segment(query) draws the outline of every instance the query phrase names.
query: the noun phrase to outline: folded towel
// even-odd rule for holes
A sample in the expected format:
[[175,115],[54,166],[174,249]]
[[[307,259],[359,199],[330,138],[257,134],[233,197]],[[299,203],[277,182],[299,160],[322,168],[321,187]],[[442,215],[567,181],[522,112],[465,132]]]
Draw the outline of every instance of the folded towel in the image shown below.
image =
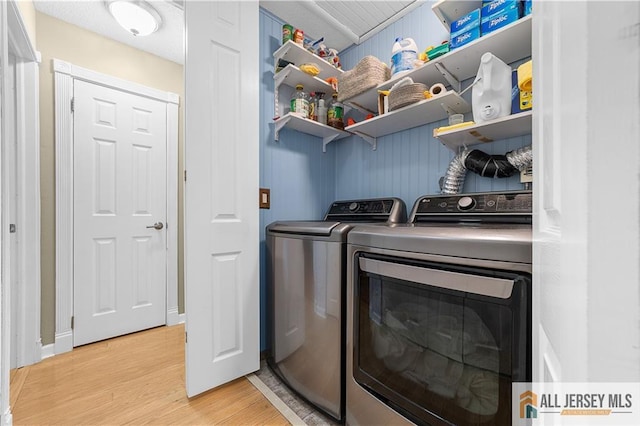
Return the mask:
[[518,82],[518,86],[521,91],[525,91],[530,92],[532,91],[532,61],[530,60],[520,65],[517,69]]

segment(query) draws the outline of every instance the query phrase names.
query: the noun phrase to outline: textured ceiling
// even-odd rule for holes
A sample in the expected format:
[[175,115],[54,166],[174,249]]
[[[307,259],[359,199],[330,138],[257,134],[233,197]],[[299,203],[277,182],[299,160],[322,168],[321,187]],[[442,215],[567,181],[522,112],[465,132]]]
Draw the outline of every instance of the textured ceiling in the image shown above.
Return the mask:
[[86,29],[131,46],[181,64],[184,64],[184,23],[182,1],[164,1],[154,0],[148,1],[157,11],[164,21],[158,31],[146,37],[135,37],[121,27],[114,19],[109,12],[104,1],[98,0],[70,1],[35,0],[34,5],[37,11]]
[[295,27],[302,29],[307,36],[313,40],[323,37],[326,45],[340,51],[354,44],[359,44],[393,22],[423,3],[423,0],[396,0],[390,1],[370,0],[344,1],[324,0],[303,0],[295,1],[273,0],[261,0],[260,5],[274,15]]

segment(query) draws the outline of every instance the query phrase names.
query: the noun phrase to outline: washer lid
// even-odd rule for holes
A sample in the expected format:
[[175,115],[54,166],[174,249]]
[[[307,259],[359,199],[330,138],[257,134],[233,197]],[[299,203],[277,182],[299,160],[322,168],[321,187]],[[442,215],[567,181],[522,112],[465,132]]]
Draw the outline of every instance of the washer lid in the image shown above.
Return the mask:
[[267,227],[267,232],[287,233],[291,234],[323,236],[330,236],[332,232],[342,222],[334,221],[285,221],[283,222],[274,222]]

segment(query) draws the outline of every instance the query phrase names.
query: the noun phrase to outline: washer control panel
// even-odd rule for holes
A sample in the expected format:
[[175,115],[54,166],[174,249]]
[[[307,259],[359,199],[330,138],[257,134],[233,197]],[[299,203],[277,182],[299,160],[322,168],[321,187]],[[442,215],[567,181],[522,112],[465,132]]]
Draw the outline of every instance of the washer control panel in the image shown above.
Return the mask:
[[423,196],[416,201],[412,213],[410,222],[425,220],[433,216],[443,217],[450,216],[459,218],[481,216],[532,216],[532,191],[508,191],[510,192],[477,193],[450,195]]
[[395,198],[389,198],[387,199],[371,199],[357,200],[337,201],[332,203],[325,217],[325,220],[382,220],[397,223],[406,221],[406,206],[402,200]]

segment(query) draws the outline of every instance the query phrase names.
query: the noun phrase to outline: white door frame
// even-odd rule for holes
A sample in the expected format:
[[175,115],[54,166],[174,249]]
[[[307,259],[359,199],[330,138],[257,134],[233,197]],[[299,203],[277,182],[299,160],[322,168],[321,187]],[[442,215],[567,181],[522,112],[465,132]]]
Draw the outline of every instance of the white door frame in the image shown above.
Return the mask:
[[39,71],[40,55],[32,46],[15,2],[8,2],[9,42],[13,47],[12,51],[18,59],[16,65],[16,102],[17,174],[17,193],[19,197],[16,217],[19,244],[17,270],[11,272],[17,274],[17,280],[20,284],[13,294],[16,324],[12,324],[12,332],[17,335],[16,353],[18,366],[30,365],[41,360],[40,307],[41,280],[40,271],[40,144],[39,121]]
[[56,323],[54,354],[71,351],[73,347],[73,332],[71,325],[73,310],[73,221],[73,115],[71,108],[73,93],[73,83],[75,79],[158,100],[167,104],[167,269],[167,303],[166,322],[168,326],[179,323],[178,306],[177,272],[178,252],[177,236],[178,226],[178,110],[179,96],[173,93],[162,91],[86,69],[58,59],[53,59],[53,66],[55,77],[55,99],[56,217]]
[[[12,137],[17,137],[17,190],[21,198],[17,210],[16,222],[20,228],[18,235],[20,246],[16,271],[3,270],[0,298],[0,425],[9,425],[13,422],[9,403],[9,381],[11,332],[18,334],[16,351],[19,363],[25,365],[38,361],[40,357],[40,214],[39,169],[39,113],[38,84],[39,80],[38,65],[40,59],[29,37],[16,1],[7,1],[0,4],[0,65],[7,66],[9,52],[16,57],[16,121],[11,129]],[[2,221],[0,252],[6,249],[8,225]],[[17,282],[22,283],[17,290],[9,288],[8,274],[17,274]],[[2,143],[9,138],[9,129],[3,121],[0,138]],[[0,110],[5,111],[9,106],[3,92]],[[4,184],[5,170],[0,159],[0,181]],[[11,307],[17,311],[16,324],[12,324]],[[16,291],[17,306],[12,306],[12,291]],[[8,81],[4,73],[0,73],[3,79],[2,86],[6,87]],[[6,205],[2,206],[0,215],[6,217]]]

